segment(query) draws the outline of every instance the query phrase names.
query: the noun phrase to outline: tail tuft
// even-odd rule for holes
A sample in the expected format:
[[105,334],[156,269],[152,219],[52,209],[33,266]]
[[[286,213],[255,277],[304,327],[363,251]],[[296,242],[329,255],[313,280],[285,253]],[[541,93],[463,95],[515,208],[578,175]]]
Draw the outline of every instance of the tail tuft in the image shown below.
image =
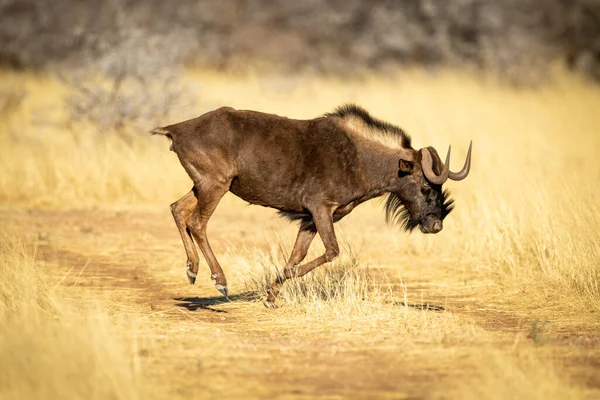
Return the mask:
[[150,134],[154,135],[156,134],[170,136],[170,131],[164,128],[158,127],[159,128],[155,128],[149,131]]

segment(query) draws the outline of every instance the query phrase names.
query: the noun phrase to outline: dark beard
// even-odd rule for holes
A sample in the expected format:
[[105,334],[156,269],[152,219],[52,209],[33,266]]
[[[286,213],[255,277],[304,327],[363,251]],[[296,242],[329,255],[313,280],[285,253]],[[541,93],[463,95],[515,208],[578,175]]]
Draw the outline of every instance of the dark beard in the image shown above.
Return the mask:
[[385,215],[387,223],[396,223],[400,225],[405,231],[412,232],[419,224],[419,220],[411,219],[411,215],[408,209],[404,205],[398,196],[394,193],[389,193],[386,201],[385,208]]
[[454,208],[454,199],[450,198],[450,194],[449,190],[445,189],[442,194],[442,208],[441,219],[444,220],[444,219]]
[[[385,205],[385,215],[387,223],[398,223],[405,231],[412,232],[419,224],[419,220],[411,218],[411,213],[402,202],[397,194],[393,193],[389,193]],[[442,192],[442,204],[441,221],[454,209],[454,200],[450,197],[450,193],[447,189]]]

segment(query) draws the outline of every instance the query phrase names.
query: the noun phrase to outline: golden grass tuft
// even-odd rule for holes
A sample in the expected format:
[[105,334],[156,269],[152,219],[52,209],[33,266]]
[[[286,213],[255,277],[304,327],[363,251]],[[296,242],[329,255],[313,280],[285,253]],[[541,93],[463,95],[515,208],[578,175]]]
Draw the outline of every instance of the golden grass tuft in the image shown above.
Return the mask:
[[30,253],[20,241],[3,233],[0,240],[0,274],[3,278],[0,284],[0,383],[0,399],[78,399],[82,398],[103,399],[135,399],[141,396],[140,375],[132,329],[122,319],[117,323],[97,304],[81,298],[76,305],[63,298],[59,290],[48,282],[48,278]]
[[[333,303],[337,306],[345,305],[352,309],[363,302],[380,302],[384,298],[389,298],[391,293],[381,288],[387,286],[388,283],[384,273],[378,280],[372,271],[362,266],[350,247],[344,250],[344,255],[337,260],[328,268],[316,270],[302,278],[287,280],[279,299],[288,306],[297,307],[320,307],[328,303]],[[257,294],[259,298],[265,298],[267,294],[267,288],[282,271],[282,267],[285,263],[283,254],[286,254],[285,246],[279,244],[276,250],[272,249],[269,253],[248,254],[248,261],[242,269],[248,276],[245,280],[246,290]],[[258,269],[249,264],[259,265]]]

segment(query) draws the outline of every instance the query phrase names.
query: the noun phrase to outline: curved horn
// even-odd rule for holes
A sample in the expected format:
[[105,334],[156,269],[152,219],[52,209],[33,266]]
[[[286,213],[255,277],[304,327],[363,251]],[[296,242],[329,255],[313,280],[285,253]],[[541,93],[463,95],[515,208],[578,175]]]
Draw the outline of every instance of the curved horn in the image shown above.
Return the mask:
[[468,152],[465,163],[463,167],[460,171],[456,173],[451,171],[449,171],[448,178],[454,181],[459,181],[465,179],[468,175],[470,171],[471,161],[472,140],[469,146]]
[[449,170],[448,166],[450,161],[451,146],[449,146],[445,162],[443,166],[443,169],[440,175],[435,174],[432,169],[433,161],[429,149],[425,148],[422,149],[422,154],[421,165],[424,173],[427,178],[431,183],[439,185],[443,184],[448,178],[449,174]]

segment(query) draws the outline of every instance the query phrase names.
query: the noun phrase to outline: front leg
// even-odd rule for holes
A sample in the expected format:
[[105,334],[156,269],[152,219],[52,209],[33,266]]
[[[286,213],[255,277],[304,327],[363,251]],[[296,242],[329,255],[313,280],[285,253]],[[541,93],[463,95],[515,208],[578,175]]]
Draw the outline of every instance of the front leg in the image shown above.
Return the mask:
[[[333,217],[332,219],[333,209],[326,207],[319,207],[312,213],[314,224],[325,246],[325,253],[321,256],[305,264],[298,266],[286,266],[282,274],[276,282],[277,286],[277,292],[273,291],[273,287],[270,288],[268,297],[264,304],[269,308],[276,308],[275,304],[275,300],[285,280],[303,276],[317,267],[327,262],[334,260],[339,254],[339,246],[337,242],[333,225]],[[306,236],[300,231],[294,250],[295,250],[301,235]],[[308,251],[309,242],[305,249]],[[311,239],[315,236],[313,232]]]
[[270,308],[275,308],[275,301],[286,279],[286,276],[292,276],[298,265],[306,256],[311,243],[316,233],[314,223],[305,223],[303,222],[300,227],[294,246],[288,261],[284,269],[274,282],[269,286],[267,299],[265,305]]

